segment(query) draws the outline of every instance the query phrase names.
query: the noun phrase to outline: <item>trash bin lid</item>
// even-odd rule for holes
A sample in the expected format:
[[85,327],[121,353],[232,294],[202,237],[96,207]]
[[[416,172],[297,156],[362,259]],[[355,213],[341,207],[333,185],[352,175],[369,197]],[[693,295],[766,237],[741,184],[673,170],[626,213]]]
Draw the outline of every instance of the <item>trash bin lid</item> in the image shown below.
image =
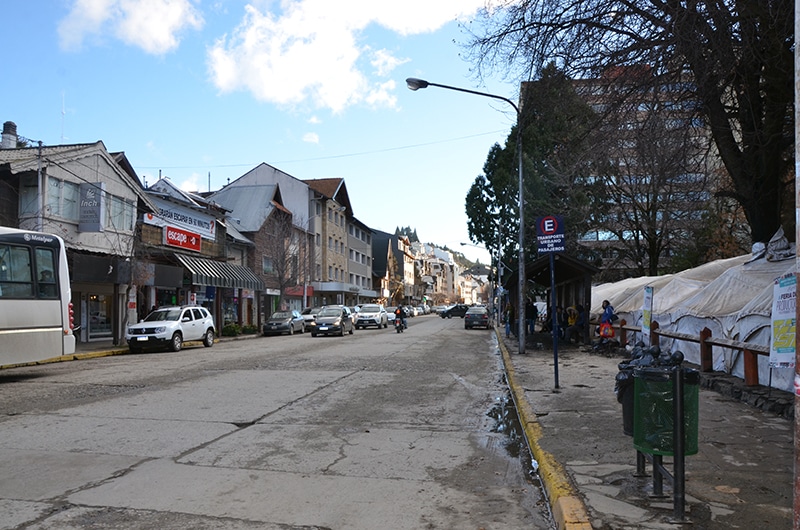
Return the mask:
[[[666,383],[670,380],[674,367],[668,366],[648,366],[644,367],[638,367],[633,370],[633,374],[635,378],[640,378],[646,381],[659,382]],[[699,371],[689,368],[683,368],[684,376],[684,384],[691,384],[695,385],[699,384]]]

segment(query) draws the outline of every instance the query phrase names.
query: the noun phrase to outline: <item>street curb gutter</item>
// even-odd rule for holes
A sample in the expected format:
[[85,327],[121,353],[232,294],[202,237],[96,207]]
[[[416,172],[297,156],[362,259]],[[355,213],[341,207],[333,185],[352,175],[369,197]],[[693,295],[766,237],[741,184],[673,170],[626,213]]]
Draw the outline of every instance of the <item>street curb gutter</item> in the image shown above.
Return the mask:
[[558,530],[592,530],[591,524],[585,504],[579,497],[571,484],[563,467],[552,455],[544,450],[539,444],[542,434],[541,427],[538,423],[534,412],[524,395],[524,389],[517,384],[515,371],[511,361],[510,354],[503,341],[499,331],[495,328],[497,339],[503,358],[507,382],[511,392],[528,445],[539,466],[538,472],[548,496]]

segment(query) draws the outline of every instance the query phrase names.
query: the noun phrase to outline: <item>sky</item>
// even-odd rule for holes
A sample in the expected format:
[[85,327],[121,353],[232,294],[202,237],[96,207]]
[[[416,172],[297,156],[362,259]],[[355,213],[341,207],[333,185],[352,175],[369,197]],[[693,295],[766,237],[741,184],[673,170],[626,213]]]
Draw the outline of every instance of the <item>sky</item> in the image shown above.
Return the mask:
[[355,217],[369,227],[393,233],[397,226],[414,228],[421,240],[460,251],[469,258],[489,263],[489,253],[469,242],[464,205],[466,193],[482,168],[492,144],[504,144],[517,115],[505,102],[435,87],[413,92],[405,87],[408,77],[515,98],[518,90],[510,80],[477,78],[462,46],[469,39],[461,25],[469,25],[486,0],[254,0],[249,3],[231,0],[43,0],[4,2],[3,10],[5,50],[4,82],[0,84],[0,122],[13,121],[20,136],[49,145],[102,141],[110,152],[123,151],[146,186],[165,176],[187,191],[215,190],[264,162],[299,179],[344,177]]

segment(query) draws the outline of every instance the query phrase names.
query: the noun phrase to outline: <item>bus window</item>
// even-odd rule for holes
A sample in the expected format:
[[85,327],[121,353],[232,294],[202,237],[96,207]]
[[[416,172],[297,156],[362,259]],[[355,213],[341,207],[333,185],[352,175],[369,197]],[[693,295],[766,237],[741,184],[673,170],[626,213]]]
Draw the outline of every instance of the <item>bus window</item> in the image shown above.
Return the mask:
[[56,268],[54,252],[50,249],[37,247],[35,251],[36,255],[36,260],[37,270],[39,275],[38,286],[39,297],[50,299],[58,298],[58,292],[55,277],[53,273]]
[[8,245],[2,245],[0,248],[0,295],[4,298],[33,298],[33,286],[31,274],[31,256],[28,248]]

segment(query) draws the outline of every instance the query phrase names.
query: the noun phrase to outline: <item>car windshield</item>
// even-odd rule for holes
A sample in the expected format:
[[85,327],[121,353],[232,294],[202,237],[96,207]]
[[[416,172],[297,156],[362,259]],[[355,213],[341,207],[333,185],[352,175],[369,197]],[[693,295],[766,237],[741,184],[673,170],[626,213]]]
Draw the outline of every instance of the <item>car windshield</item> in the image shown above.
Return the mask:
[[270,317],[273,319],[287,319],[291,317],[291,313],[284,311],[280,311],[273,313],[274,314]]
[[468,309],[467,313],[470,314],[486,314],[488,310],[484,307],[473,307],[469,309]]
[[169,310],[158,310],[151,313],[145,318],[145,322],[170,321],[176,321],[180,319],[181,309],[171,309]]
[[341,316],[342,310],[338,308],[323,308],[318,315],[320,317],[334,317]]
[[368,313],[379,312],[381,308],[377,305],[366,305],[362,306],[361,311],[363,313]]
[[321,310],[321,308],[307,308],[302,311],[302,315],[314,315],[318,314]]

